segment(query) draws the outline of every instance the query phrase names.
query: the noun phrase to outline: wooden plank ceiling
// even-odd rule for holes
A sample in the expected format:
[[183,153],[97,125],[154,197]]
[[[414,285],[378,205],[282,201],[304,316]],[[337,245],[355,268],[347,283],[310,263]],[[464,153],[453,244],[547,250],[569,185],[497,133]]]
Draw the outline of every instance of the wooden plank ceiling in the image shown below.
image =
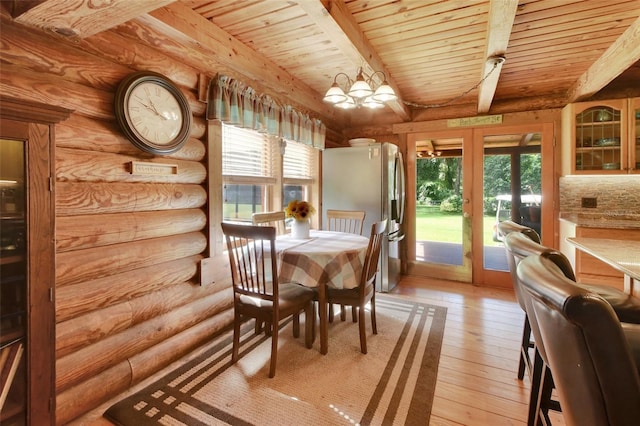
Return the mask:
[[[89,7],[90,0],[67,0],[62,8],[57,0],[17,3],[13,16],[24,24],[81,38],[117,26],[130,19],[136,19],[161,31],[169,31],[177,43],[215,53],[220,69],[268,93],[273,93],[338,127],[353,124],[358,111],[337,111],[320,100],[337,74],[343,72],[354,78],[360,66],[365,72],[382,71],[400,98],[377,113],[363,115],[378,124],[469,116],[561,107],[570,102],[596,98],[640,96],[640,0],[296,0],[192,0],[140,2],[113,0],[98,7]],[[505,61],[489,60],[501,56]]]

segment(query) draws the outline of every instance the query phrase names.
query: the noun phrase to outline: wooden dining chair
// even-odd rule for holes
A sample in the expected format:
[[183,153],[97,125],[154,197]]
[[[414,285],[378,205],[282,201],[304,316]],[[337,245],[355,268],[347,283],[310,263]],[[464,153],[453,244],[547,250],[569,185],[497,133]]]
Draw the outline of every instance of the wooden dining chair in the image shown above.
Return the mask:
[[278,283],[277,257],[275,243],[276,234],[275,227],[221,223],[222,229],[225,236],[230,263],[234,300],[234,326],[232,356],[232,364],[238,360],[241,324],[247,317],[271,326],[271,356],[269,377],[274,377],[276,371],[279,322],[285,318],[293,317],[293,337],[299,337],[299,314],[304,311],[305,315],[305,343],[307,348],[311,348],[314,340],[314,305],[316,292],[312,289],[296,283]]
[[285,211],[274,211],[270,212],[252,213],[252,222],[254,225],[265,226],[274,226],[276,229],[277,235],[282,235],[286,233],[285,215]]
[[351,289],[338,289],[326,286],[327,303],[332,304],[339,304],[342,306],[351,306],[352,310],[357,310],[358,317],[361,353],[367,354],[365,319],[365,306],[370,303],[371,321],[373,334],[377,334],[377,329],[375,311],[375,284],[376,280],[382,240],[385,232],[387,221],[386,219],[372,225],[367,249],[358,287]]
[[[362,233],[366,212],[357,210],[340,210],[330,209],[326,211],[327,219],[327,230],[331,231],[351,233],[361,235]],[[346,314],[345,307],[341,305],[340,309],[342,322],[346,319]],[[330,305],[329,316],[329,321],[333,323],[333,310],[332,305]],[[353,308],[352,313],[353,322],[357,322],[356,310]]]
[[360,235],[362,234],[363,226],[366,213],[365,211],[337,210],[327,210],[326,214],[327,216],[327,230],[332,231],[352,233]]

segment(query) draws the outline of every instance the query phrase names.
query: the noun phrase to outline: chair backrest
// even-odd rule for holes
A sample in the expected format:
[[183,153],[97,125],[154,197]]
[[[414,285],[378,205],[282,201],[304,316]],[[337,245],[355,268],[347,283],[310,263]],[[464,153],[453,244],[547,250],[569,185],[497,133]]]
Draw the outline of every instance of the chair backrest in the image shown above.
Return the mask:
[[507,233],[504,239],[504,243],[515,292],[518,303],[526,313],[536,344],[537,349],[544,361],[547,362],[546,350],[543,342],[541,338],[541,332],[537,323],[536,314],[532,307],[525,290],[519,280],[517,272],[519,263],[525,258],[542,256],[553,262],[563,273],[567,278],[575,282],[575,276],[571,265],[568,259],[560,252],[556,250],[542,245],[530,239],[526,234],[518,232]]
[[[516,267],[520,260],[532,255],[539,255],[543,254],[554,262],[561,270],[566,277],[576,282],[576,280],[572,265],[566,256],[561,252],[555,249],[545,246],[534,241],[525,234],[516,232],[506,234],[504,241],[505,247],[508,254],[512,255]],[[508,257],[510,265],[511,269],[511,262]]]
[[637,425],[640,419],[640,377],[630,348],[620,323],[612,307],[601,297],[575,284],[549,259],[542,256],[531,256],[519,262],[518,276],[534,309],[547,355],[547,361],[551,369],[562,408],[563,416],[567,424],[584,425]]
[[350,233],[361,235],[362,233],[364,221],[366,213],[365,211],[335,210],[327,210],[326,214],[327,216],[327,230]]
[[276,228],[277,235],[281,235],[286,233],[285,219],[286,217],[284,211],[275,211],[271,212],[253,213],[252,216],[252,222],[254,225],[267,226],[272,226]]
[[233,287],[235,296],[248,295],[265,299],[277,303],[278,295],[277,258],[275,247],[276,232],[274,227],[238,224],[222,223],[222,230],[225,236],[230,264]]
[[507,235],[512,232],[518,232],[524,234],[532,240],[540,244],[541,239],[538,233],[534,229],[515,222],[511,220],[506,220],[498,223],[497,228],[498,232],[503,238]]
[[387,219],[372,224],[369,240],[362,271],[360,287],[363,290],[370,286],[374,286],[376,277],[382,242],[387,224]]

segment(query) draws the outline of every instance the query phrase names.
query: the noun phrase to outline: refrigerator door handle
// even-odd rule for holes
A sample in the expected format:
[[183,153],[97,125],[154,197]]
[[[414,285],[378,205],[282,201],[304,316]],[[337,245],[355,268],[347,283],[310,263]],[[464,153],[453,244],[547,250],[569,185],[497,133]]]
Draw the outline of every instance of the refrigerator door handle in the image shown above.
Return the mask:
[[388,241],[393,242],[395,242],[403,240],[405,236],[406,235],[402,234],[400,230],[398,230],[388,234]]
[[405,180],[404,167],[402,153],[398,151],[395,158],[394,167],[393,190],[395,200],[392,200],[392,217],[399,225],[403,224],[405,203]]

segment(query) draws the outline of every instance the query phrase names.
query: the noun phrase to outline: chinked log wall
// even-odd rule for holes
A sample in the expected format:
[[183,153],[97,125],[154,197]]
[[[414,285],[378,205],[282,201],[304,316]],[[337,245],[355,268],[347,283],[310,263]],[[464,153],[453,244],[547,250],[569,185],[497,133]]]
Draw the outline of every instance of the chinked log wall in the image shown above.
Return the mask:
[[[223,280],[204,286],[199,286],[199,262],[207,254],[207,174],[205,104],[197,99],[200,75],[212,76],[217,71],[194,69],[138,40],[124,37],[115,31],[104,32],[73,44],[18,27],[2,16],[2,93],[7,96],[63,106],[75,111],[71,118],[55,127],[56,261],[56,424],[64,424],[113,397],[210,339],[232,321],[232,297],[225,270]],[[194,117],[190,139],[178,153],[162,157],[146,154],[134,147],[123,135],[115,121],[112,103],[117,84],[129,73],[147,69],[166,74],[179,85],[189,100]],[[144,161],[178,165],[178,174],[158,176],[130,174],[130,161]]]

